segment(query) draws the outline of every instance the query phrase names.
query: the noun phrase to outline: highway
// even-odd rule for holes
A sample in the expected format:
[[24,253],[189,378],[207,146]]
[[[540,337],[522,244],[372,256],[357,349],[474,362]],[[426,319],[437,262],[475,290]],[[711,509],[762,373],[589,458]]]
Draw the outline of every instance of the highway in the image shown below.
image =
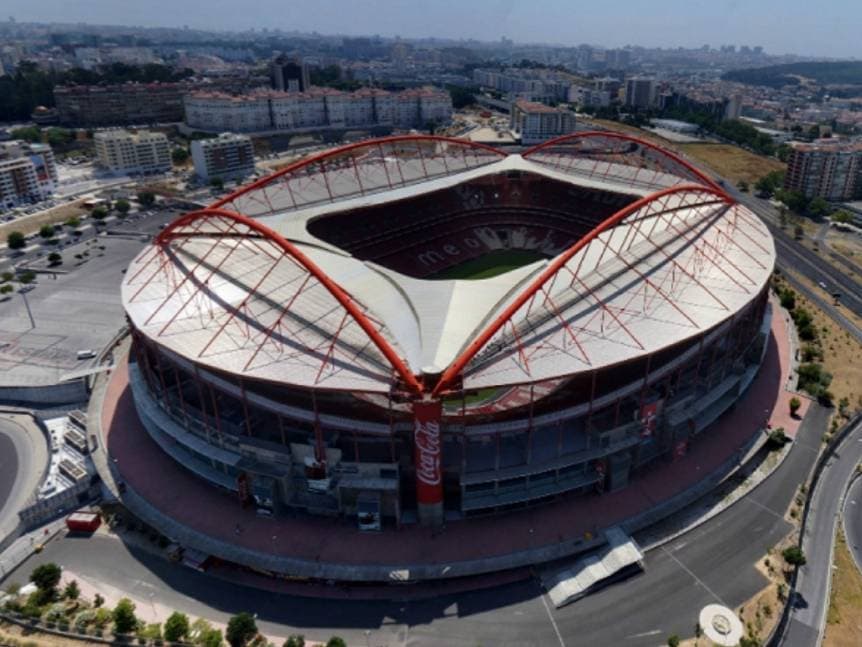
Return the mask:
[[[822,638],[829,601],[835,532],[840,513],[839,507],[846,489],[856,467],[862,460],[862,421],[857,421],[855,428],[851,431],[828,461],[811,496],[809,511],[802,539],[802,548],[808,562],[800,569],[789,623],[782,644],[788,647],[810,647],[818,644]],[[854,530],[859,527],[858,511],[854,504],[850,506],[855,512]]]
[[849,488],[843,510],[843,525],[848,547],[852,554],[858,569],[862,570],[862,478],[857,478]]
[[368,644],[424,646],[533,645],[570,647],[584,645],[623,645],[635,647],[657,647],[671,634],[692,635],[700,608],[715,601],[736,608],[762,589],[767,581],[752,565],[792,529],[783,516],[799,485],[807,478],[816,458],[829,411],[812,404],[789,455],[778,469],[749,495],[699,527],[668,544],[647,553],[645,572],[556,611],[533,580],[487,590],[409,602],[337,600],[337,612],[333,612],[333,600],[305,599],[250,589],[181,568],[110,537],[66,538],[50,543],[42,554],[32,558],[9,579],[22,580],[37,563],[56,561],[85,579],[92,579],[141,600],[154,600],[166,607],[223,622],[232,614],[244,610],[257,611],[261,628],[266,635],[282,637],[293,631],[304,632],[307,638],[322,640],[337,632],[351,643],[363,644],[369,630]]

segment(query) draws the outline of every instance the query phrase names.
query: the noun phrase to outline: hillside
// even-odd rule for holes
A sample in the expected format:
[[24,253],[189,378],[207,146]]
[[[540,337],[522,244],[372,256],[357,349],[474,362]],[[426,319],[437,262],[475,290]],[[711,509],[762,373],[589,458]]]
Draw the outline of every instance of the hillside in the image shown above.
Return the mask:
[[773,87],[780,87],[784,85],[797,85],[801,82],[798,77],[804,77],[824,85],[862,85],[862,61],[843,61],[841,62],[806,62],[776,65],[759,68],[732,70],[723,75],[723,79],[754,85],[761,85]]

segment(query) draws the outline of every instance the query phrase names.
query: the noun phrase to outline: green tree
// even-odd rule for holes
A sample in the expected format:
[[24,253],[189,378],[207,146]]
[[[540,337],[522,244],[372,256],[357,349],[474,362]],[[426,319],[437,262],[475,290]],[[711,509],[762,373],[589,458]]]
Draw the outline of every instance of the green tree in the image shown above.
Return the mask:
[[806,557],[800,547],[796,546],[791,546],[784,549],[782,555],[785,561],[792,566],[801,566],[805,565],[807,561]]
[[326,647],[347,647],[344,639],[338,636],[333,636],[326,642]]
[[180,165],[184,163],[189,159],[190,155],[186,148],[174,148],[171,153],[172,160],[174,164]]
[[283,644],[283,647],[305,647],[305,641],[303,635],[290,635]]
[[453,108],[457,110],[461,109],[475,103],[475,95],[479,93],[479,88],[472,87],[468,88],[452,85],[447,85],[446,87],[451,97]]
[[80,589],[76,580],[71,580],[65,587],[63,591],[62,597],[66,599],[73,600],[77,600],[80,595]]
[[254,617],[245,611],[230,618],[226,630],[225,636],[231,647],[242,647],[248,643],[258,632]]
[[107,217],[108,212],[105,207],[98,206],[92,209],[91,215],[95,220],[100,221]]
[[21,249],[26,246],[26,237],[22,232],[18,231],[11,231],[7,236],[7,245],[9,249],[14,250]]
[[176,611],[169,616],[165,622],[163,631],[165,640],[172,642],[181,642],[188,634],[190,629],[189,620],[185,614]]
[[118,634],[127,634],[132,632],[137,628],[138,620],[135,614],[135,605],[127,598],[122,598],[117,604],[112,613],[112,617],[114,624],[114,631]]
[[4,285],[0,285],[0,294],[5,295],[11,293],[14,289],[15,288],[11,285],[7,284],[2,284]]
[[69,143],[73,140],[74,136],[71,130],[62,128],[52,127],[47,130],[46,137],[48,143],[53,147],[59,147]]
[[80,226],[81,222],[79,218],[75,217],[70,217],[70,218],[66,220],[65,225],[71,228],[76,228]]
[[796,294],[791,288],[787,288],[780,291],[780,305],[789,311],[793,311],[796,304],[795,300]]
[[142,191],[137,194],[137,199],[140,204],[145,207],[149,207],[153,205],[156,201],[156,197],[154,193],[150,191]]
[[26,141],[32,143],[39,143],[42,139],[42,134],[40,128],[36,126],[28,127],[13,129],[10,133],[13,139]]
[[55,229],[53,225],[47,224],[42,225],[39,231],[39,236],[45,239],[49,239],[53,237],[55,233]]
[[221,647],[223,643],[223,635],[221,631],[215,628],[211,628],[202,633],[200,640],[200,644],[204,647]]
[[809,202],[807,209],[810,214],[815,217],[823,217],[829,212],[829,203],[821,197],[815,197]]
[[131,204],[127,200],[123,199],[118,199],[114,205],[119,214],[123,216],[129,212]]
[[29,284],[36,280],[36,276],[35,272],[27,270],[23,272],[18,275],[18,281],[23,284]]
[[680,643],[680,638],[675,634],[673,635],[672,635],[667,639],[667,643],[668,647],[678,647]]
[[210,186],[215,189],[219,191],[224,188],[224,182],[222,178],[218,177],[215,177],[210,180]]
[[98,593],[96,593],[94,597],[93,604],[95,608],[99,608],[103,605],[105,601],[103,596]]
[[789,406],[790,412],[792,417],[796,417],[797,413],[801,406],[801,400],[796,397],[792,397],[789,402]]
[[54,563],[46,563],[37,567],[31,572],[30,581],[42,592],[48,594],[52,597],[56,590],[62,576],[62,571],[61,567]]
[[840,224],[848,224],[853,222],[853,218],[849,212],[843,210],[839,210],[830,216],[831,220]]

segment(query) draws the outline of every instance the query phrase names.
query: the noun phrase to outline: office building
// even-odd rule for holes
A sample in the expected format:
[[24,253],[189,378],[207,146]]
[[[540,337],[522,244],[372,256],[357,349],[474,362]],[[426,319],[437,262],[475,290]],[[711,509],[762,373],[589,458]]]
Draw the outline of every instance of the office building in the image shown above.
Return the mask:
[[862,143],[828,139],[809,143],[800,143],[792,144],[785,178],[784,189],[801,192],[808,198],[819,197],[829,200],[848,200],[862,197]]
[[53,89],[59,124],[69,126],[94,127],[181,122],[183,117],[183,95],[190,89],[187,83],[126,83],[109,86],[60,86]]
[[170,171],[171,166],[171,153],[167,138],[164,134],[144,131],[134,133],[123,130],[110,130],[102,132],[97,132],[94,136],[95,149],[99,165],[116,174],[143,175]]
[[278,91],[301,92],[307,91],[311,87],[308,67],[301,59],[284,56],[278,56],[270,65],[270,73],[271,87]]
[[304,92],[286,92],[266,90],[237,95],[215,92],[200,92],[189,94],[184,98],[186,122],[191,128],[211,132],[253,132],[359,128],[381,126],[406,129],[425,128],[430,122],[438,125],[450,122],[453,109],[449,93],[435,88],[417,88],[391,93],[382,90],[363,88],[354,92],[345,92],[329,88],[314,87]]
[[21,204],[38,202],[47,198],[53,193],[58,179],[54,156],[50,146],[43,144],[29,144],[19,141],[11,141],[0,144],[0,210],[10,209]]
[[192,141],[191,152],[196,174],[203,180],[207,181],[217,178],[224,180],[233,180],[245,177],[253,173],[255,169],[253,142],[248,136],[229,133],[224,133],[215,138]]
[[510,126],[516,135],[520,137],[522,144],[536,144],[558,136],[570,133],[575,130],[575,115],[570,110],[559,108],[553,108],[543,104],[525,101],[517,101],[511,106]]
[[657,85],[655,79],[642,77],[627,78],[625,84],[625,106],[638,109],[648,109],[655,105],[657,97]]

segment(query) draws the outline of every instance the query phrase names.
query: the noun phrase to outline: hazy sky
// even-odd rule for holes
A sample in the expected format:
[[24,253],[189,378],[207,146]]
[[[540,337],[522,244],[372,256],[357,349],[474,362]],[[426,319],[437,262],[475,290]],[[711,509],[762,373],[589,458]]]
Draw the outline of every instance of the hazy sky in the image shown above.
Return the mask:
[[690,46],[730,44],[763,45],[768,52],[862,58],[862,0],[578,0],[146,0],[2,0],[0,11],[21,21],[44,21],[161,26],[187,26],[208,29],[280,28],[319,32],[324,34],[427,36],[495,40],[504,35],[518,41],[601,45]]

